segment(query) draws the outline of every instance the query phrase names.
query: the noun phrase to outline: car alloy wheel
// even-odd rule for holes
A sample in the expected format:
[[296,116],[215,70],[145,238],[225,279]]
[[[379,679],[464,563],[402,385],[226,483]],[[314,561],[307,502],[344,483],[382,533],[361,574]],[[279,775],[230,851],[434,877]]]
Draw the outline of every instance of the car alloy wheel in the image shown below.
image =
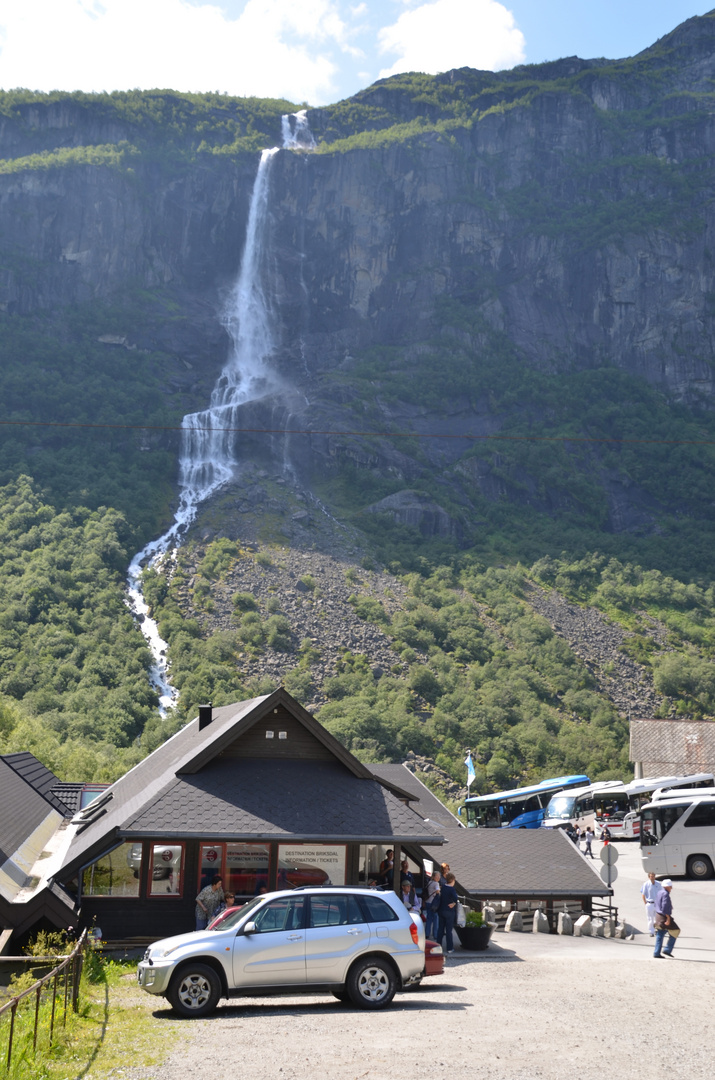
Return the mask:
[[376,1009],[384,1007],[392,1001],[397,988],[397,981],[394,970],[388,961],[382,958],[374,957],[367,957],[355,965],[350,973],[348,981],[348,992],[353,1003],[363,1008]]
[[218,1004],[221,995],[220,982],[214,970],[206,965],[196,964],[181,971],[172,982],[168,996],[174,1010],[182,1016],[193,1017],[206,1015],[214,1010]]

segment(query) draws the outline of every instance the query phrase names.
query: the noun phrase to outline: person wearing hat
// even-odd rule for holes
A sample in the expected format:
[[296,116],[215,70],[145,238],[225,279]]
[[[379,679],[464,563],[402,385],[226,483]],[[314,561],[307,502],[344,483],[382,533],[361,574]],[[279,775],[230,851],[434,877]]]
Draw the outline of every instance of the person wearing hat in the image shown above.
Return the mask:
[[[668,928],[675,923],[672,917],[673,906],[670,896],[673,885],[672,879],[663,879],[662,888],[655,897],[655,939],[654,958],[670,957],[677,938],[668,932]],[[668,940],[664,950],[663,943],[667,932]]]

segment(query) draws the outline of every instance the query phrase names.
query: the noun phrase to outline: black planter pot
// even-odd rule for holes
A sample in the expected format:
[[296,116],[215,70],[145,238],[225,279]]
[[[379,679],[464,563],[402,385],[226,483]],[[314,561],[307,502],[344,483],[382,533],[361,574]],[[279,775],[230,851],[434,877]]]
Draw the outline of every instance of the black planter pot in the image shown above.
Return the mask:
[[458,938],[463,949],[470,951],[487,950],[493,930],[493,925],[476,926],[455,927]]

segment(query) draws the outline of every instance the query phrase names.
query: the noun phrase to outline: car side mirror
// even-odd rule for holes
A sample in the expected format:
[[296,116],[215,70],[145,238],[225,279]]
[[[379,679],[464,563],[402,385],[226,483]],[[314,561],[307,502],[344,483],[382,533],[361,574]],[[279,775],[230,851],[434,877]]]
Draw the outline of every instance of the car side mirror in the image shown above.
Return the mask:
[[243,933],[247,935],[255,933],[257,929],[255,921],[248,921],[243,928]]

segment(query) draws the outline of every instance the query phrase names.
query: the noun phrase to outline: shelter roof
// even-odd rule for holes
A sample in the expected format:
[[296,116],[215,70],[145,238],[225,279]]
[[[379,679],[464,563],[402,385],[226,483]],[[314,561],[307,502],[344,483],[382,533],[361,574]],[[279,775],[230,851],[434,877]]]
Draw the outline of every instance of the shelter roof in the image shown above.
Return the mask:
[[558,829],[455,829],[444,832],[449,846],[431,850],[426,846],[429,857],[438,863],[446,859],[461,888],[478,898],[553,898],[607,896],[613,891],[603,883],[593,864],[583,856],[562,830]]
[[460,822],[409,768],[403,764],[371,764],[367,766],[375,776],[397,794],[405,796],[412,802],[419,802],[413,808],[421,817],[441,827],[449,829],[461,826]]

